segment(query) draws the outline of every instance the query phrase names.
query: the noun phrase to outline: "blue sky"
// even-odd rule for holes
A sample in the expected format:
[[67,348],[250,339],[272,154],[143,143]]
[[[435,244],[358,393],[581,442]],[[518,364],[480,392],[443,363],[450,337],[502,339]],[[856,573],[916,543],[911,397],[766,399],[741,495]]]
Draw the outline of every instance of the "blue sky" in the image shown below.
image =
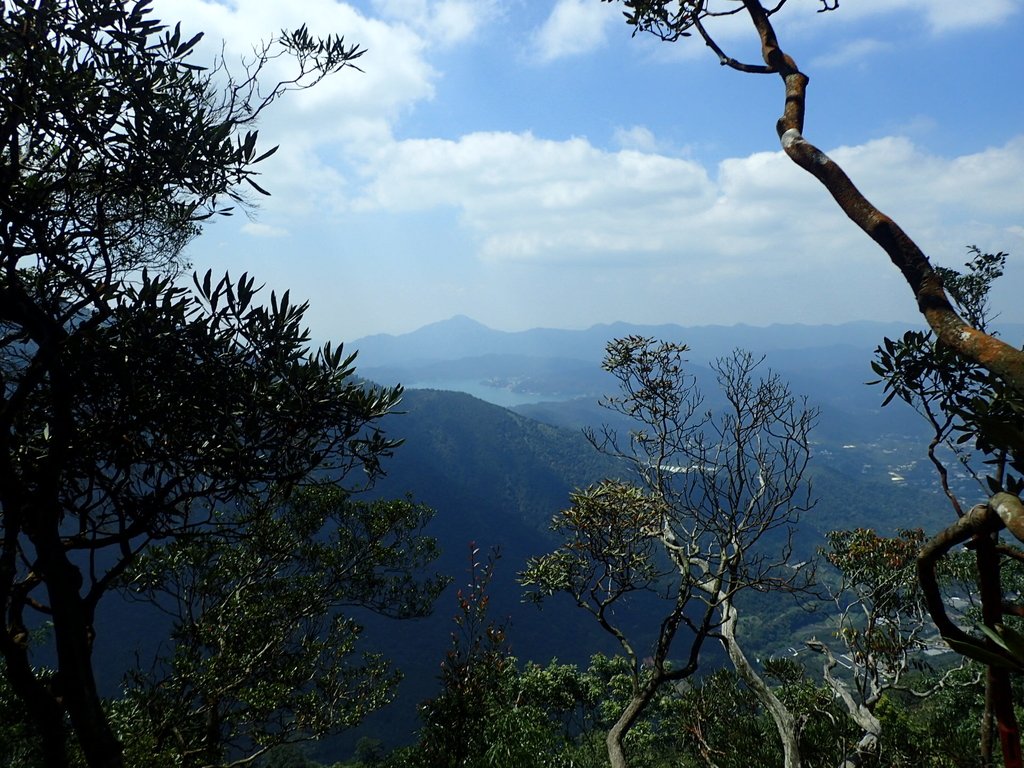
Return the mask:
[[[273,193],[254,212],[211,223],[189,251],[196,268],[248,272],[269,286],[311,302],[308,318],[315,337],[349,340],[376,332],[400,333],[462,313],[503,331],[546,326],[575,329],[613,320],[684,325],[915,319],[914,299],[882,252],[840,214],[822,187],[783,157],[773,128],[784,98],[779,78],[730,72],[695,38],[669,44],[629,33],[620,4],[586,0],[155,0],[156,15],[207,35],[194,60],[209,61],[223,42],[229,60],[281,29],[307,23],[315,34],[340,34],[368,49],[359,66],[275,104],[260,124],[262,143],[282,147],[263,167],[261,183]],[[811,78],[805,136],[839,161],[871,200],[901,223],[937,264],[961,265],[968,243],[1012,254],[996,303],[1006,320],[1024,320],[1024,137],[1024,4],[1014,0],[843,0],[839,11],[820,15],[813,0],[792,0],[775,19],[781,43]],[[729,54],[757,61],[756,41],[745,17],[736,16],[711,27]]]

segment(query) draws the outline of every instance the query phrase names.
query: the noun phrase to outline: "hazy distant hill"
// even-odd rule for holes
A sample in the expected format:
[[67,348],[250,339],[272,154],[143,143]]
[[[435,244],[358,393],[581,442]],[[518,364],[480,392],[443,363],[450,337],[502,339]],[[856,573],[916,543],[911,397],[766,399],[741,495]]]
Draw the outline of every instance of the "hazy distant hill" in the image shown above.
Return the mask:
[[[621,323],[597,325],[585,330],[534,329],[520,332],[496,331],[462,315],[401,335],[373,335],[346,344],[359,352],[358,365],[361,374],[376,381],[468,392],[483,399],[506,406],[596,396],[609,389],[598,368],[608,341],[615,337],[639,335],[685,343],[692,349],[688,357],[698,366],[738,348],[767,356],[769,365],[788,375],[796,390],[828,397],[842,408],[841,399],[853,400],[858,409],[877,396],[861,385],[872,376],[869,366],[872,353],[885,336],[899,337],[909,328],[905,323],[867,321],[833,325],[710,326],[648,325]],[[1024,339],[1024,325],[1007,325],[1000,331],[1009,341]]]
[[402,335],[380,334],[361,338],[346,344],[360,352],[360,368],[365,374],[378,367],[415,368],[425,363],[491,355],[513,355],[595,361],[601,360],[605,345],[611,338],[634,334],[685,342],[692,348],[694,360],[707,360],[727,352],[737,346],[763,353],[840,345],[873,349],[885,335],[901,335],[907,328],[906,323],[860,322],[832,325],[779,324],[762,327],[744,325],[722,326],[639,325],[626,323],[600,324],[584,330],[534,329],[518,332],[504,332],[491,329],[465,316],[457,316]]
[[536,329],[512,333],[493,330],[461,315],[400,336],[378,335],[355,340],[349,346],[359,351],[358,365],[361,375],[382,383],[463,391],[499,405],[518,406],[547,401],[566,401],[582,397],[594,400],[613,386],[613,382],[599,367],[608,340],[627,335],[639,335],[686,343],[690,348],[689,359],[697,367],[740,347],[768,357],[768,364],[784,373],[798,391],[816,390],[842,409],[842,400],[857,400],[857,408],[864,407],[873,395],[861,385],[872,376],[869,366],[872,351],[886,335],[899,336],[906,330],[903,324],[870,322],[825,326],[794,325],[685,327],[676,325],[646,326],[622,323],[595,326],[585,330]]
[[[348,346],[359,350],[359,373],[382,384],[402,383],[410,387],[462,391],[550,424],[575,428],[604,419],[594,406],[600,396],[614,390],[615,381],[599,369],[608,340],[630,334],[682,342],[690,347],[689,359],[698,373],[707,372],[707,363],[740,347],[766,356],[766,364],[788,379],[795,393],[804,394],[823,411],[819,434],[835,440],[867,439],[882,429],[893,433],[924,434],[917,416],[907,408],[891,407],[881,412],[882,389],[864,385],[876,377],[870,368],[873,351],[886,336],[899,337],[908,329],[905,323],[863,321],[836,325],[704,326],[605,324],[582,330],[535,329],[513,333],[493,330],[467,317],[459,316],[401,335],[375,335],[356,340]],[[1004,339],[1024,339],[1024,325],[1002,327]]]
[[582,331],[571,331],[541,328],[515,332],[495,331],[462,314],[397,337],[382,333],[345,343],[352,348],[359,350],[359,367],[365,374],[376,368],[416,368],[431,362],[489,355],[518,355],[530,357],[551,357],[582,360],[600,360],[609,339],[632,334],[684,342],[692,348],[694,359],[708,360],[737,346],[762,352],[842,345],[872,349],[886,336],[901,335],[907,328],[906,324],[862,322],[830,326],[810,326],[797,324],[765,326],[647,326],[625,323],[601,324]]
[[438,513],[427,531],[438,539],[443,551],[436,569],[455,577],[455,582],[438,601],[434,617],[406,623],[368,621],[368,639],[373,648],[394,659],[407,675],[396,704],[375,716],[358,733],[341,740],[347,750],[359,735],[369,734],[390,744],[410,739],[416,726],[415,705],[435,691],[438,666],[449,646],[455,603],[454,592],[466,585],[469,545],[479,546],[481,560],[493,546],[501,552],[491,591],[491,614],[496,621],[508,620],[512,651],[522,658],[543,661],[553,658],[584,663],[595,650],[615,650],[589,618],[564,601],[555,600],[542,611],[523,603],[515,578],[529,556],[545,553],[552,544],[546,529],[552,516],[567,505],[570,492],[619,471],[613,462],[597,453],[583,438],[580,432],[546,425],[460,392],[409,390],[401,406],[402,413],[386,419],[387,434],[406,440],[387,464],[387,475],[373,491],[382,496],[399,496],[411,492],[416,500],[431,505]]
[[384,420],[385,431],[407,441],[387,464],[388,476],[378,484],[377,491],[388,495],[412,489],[418,498],[442,509],[451,504],[461,509],[457,527],[463,538],[483,541],[506,524],[526,524],[531,536],[544,529],[552,514],[567,498],[567,490],[593,481],[615,470],[612,462],[595,451],[578,431],[547,425],[462,393],[430,390],[408,390],[400,407],[401,413]]

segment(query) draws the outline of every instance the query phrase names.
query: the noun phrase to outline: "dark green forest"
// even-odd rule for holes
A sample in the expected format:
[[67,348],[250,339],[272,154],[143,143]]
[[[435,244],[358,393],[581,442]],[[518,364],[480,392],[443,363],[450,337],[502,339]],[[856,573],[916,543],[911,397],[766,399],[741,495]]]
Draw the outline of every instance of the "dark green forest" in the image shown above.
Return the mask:
[[[1007,256],[970,247],[957,269],[934,267],[894,222],[861,198],[845,173],[801,136],[806,77],[778,43],[770,18],[786,3],[739,2],[761,44],[763,64],[726,58],[705,26],[716,17],[705,3],[623,2],[633,31],[671,40],[696,34],[734,70],[781,76],[786,98],[778,129],[786,153],[819,181],[901,270],[922,309],[922,327],[880,336],[854,360],[843,344],[801,352],[695,347],[722,328],[673,339],[625,326],[601,339],[596,359],[480,352],[359,371],[355,350],[311,339],[303,301],[260,287],[258,276],[191,272],[185,248],[203,229],[254,206],[261,161],[271,156],[255,125],[278,99],[365,64],[359,43],[285,30],[242,66],[199,66],[190,56],[201,36],[154,17],[148,2],[10,0],[0,20],[0,527],[0,761],[15,768],[310,766],[614,766],[1021,766],[1019,722],[1024,666],[1024,552],[1024,393],[1021,354],[991,331],[990,288],[1001,277]],[[484,386],[558,395],[512,410],[457,392],[402,387],[412,366],[452,380],[486,371]],[[272,81],[267,71],[282,60],[292,73]]]

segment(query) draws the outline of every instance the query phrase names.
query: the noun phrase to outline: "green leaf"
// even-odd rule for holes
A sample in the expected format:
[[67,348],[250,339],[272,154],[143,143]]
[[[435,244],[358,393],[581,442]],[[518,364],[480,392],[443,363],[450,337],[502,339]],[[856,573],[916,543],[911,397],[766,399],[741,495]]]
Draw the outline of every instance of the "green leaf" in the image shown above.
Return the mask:
[[269,150],[253,160],[252,163],[256,164],[273,155],[278,151],[280,145],[276,145]]
[[271,193],[262,187],[254,181],[251,177],[247,176],[244,180],[258,192],[263,195],[267,196],[271,196]]
[[1000,623],[995,627],[1003,642],[1004,647],[1017,659],[1024,665],[1024,636],[1009,626]]
[[1005,656],[987,648],[977,642],[972,641],[964,642],[948,638],[944,638],[948,645],[957,653],[980,662],[988,666],[994,666],[1015,671],[1021,671],[1022,667],[1009,659]]

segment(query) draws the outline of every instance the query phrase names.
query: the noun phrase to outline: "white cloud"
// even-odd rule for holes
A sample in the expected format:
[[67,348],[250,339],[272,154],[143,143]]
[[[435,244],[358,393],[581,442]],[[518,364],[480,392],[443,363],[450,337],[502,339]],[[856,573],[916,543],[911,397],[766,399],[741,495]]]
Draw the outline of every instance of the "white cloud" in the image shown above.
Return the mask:
[[[674,155],[671,146],[639,121],[655,118],[607,109],[599,122],[572,103],[565,103],[566,130],[536,122],[536,132],[469,132],[481,125],[504,127],[499,120],[446,112],[447,104],[398,130],[395,125],[434,95],[441,73],[435,69],[436,51],[484,36],[483,24],[501,15],[519,22],[502,33],[534,23],[491,0],[365,0],[361,2],[253,0],[155,0],[157,16],[208,32],[197,61],[207,61],[227,38],[227,57],[235,59],[282,28],[307,23],[314,34],[340,33],[369,50],[360,63],[366,73],[342,72],[309,91],[290,95],[268,111],[260,128],[263,145],[281,144],[281,151],[261,165],[261,182],[274,196],[260,199],[260,222],[241,225],[250,238],[238,257],[248,265],[262,246],[269,255],[263,269],[274,270],[279,242],[255,240],[287,232],[308,269],[284,269],[283,284],[305,281],[308,296],[327,290],[326,272],[357,274],[344,260],[349,247],[373,252],[395,273],[412,279],[367,279],[368,307],[401,293],[394,305],[409,308],[419,301],[442,306],[434,287],[448,284],[485,309],[505,305],[509,314],[537,309],[529,324],[575,325],[615,316],[631,319],[712,322],[795,320],[847,319],[906,305],[914,311],[906,290],[875,245],[845,218],[822,187],[777,151],[735,157],[710,168]],[[931,252],[956,265],[967,242],[990,249],[1023,250],[1020,210],[1024,210],[1024,138],[954,158],[931,156],[903,137],[832,150],[864,192]],[[942,32],[957,24],[994,23],[1014,11],[1016,3],[982,0],[969,8],[935,0],[850,0],[835,14],[817,15],[810,0],[779,16],[793,31],[823,38],[793,52],[812,58],[843,18],[846,47],[835,46],[813,64],[838,66],[884,50],[882,24],[898,12],[928,32]],[[514,53],[549,62],[605,46],[621,19],[621,6],[590,0],[547,0],[547,20],[535,31],[508,38]],[[717,20],[716,33],[738,59],[759,60],[748,20],[738,15]],[[668,47],[650,40],[640,56],[710,55],[698,39]],[[584,137],[553,140],[539,131],[577,130],[605,136],[615,124],[614,149],[602,149]],[[501,71],[481,53],[488,78]],[[521,97],[510,76],[508,99]],[[843,291],[824,290],[824,281],[843,286]],[[336,313],[333,295],[321,300]],[[395,140],[404,133],[425,138]],[[536,0],[517,0],[519,10]]]
[[[938,36],[966,30],[997,26],[1019,12],[1024,5],[1020,0],[979,0],[965,3],[960,0],[860,0],[856,2],[842,2],[838,10],[819,14],[820,2],[803,0],[789,4],[772,20],[783,46],[790,54],[799,52],[798,40],[820,38],[823,42],[832,40],[836,34],[849,35],[852,28],[862,39],[835,43],[835,49],[816,58],[813,62],[821,66],[844,66],[857,63],[859,58],[883,52],[898,43],[886,42],[886,36],[891,35],[895,21],[907,20],[930,35]],[[727,54],[738,60],[753,64],[762,63],[759,41],[748,16],[743,12],[705,21],[705,26]],[[692,38],[656,48],[658,58],[691,59],[711,55],[695,33]]]
[[[183,18],[183,34],[202,29],[207,34],[191,60],[206,65],[222,52],[236,72],[243,57],[252,58],[254,47],[285,30],[306,24],[314,36],[343,35],[347,43],[357,44],[367,52],[356,62],[363,72],[347,69],[326,78],[314,88],[287,94],[261,117],[259,128],[262,147],[281,145],[281,151],[260,165],[261,183],[273,196],[259,201],[266,220],[318,208],[330,211],[339,205],[346,183],[336,156],[341,150],[358,153],[391,141],[392,126],[418,103],[433,98],[435,83],[439,75],[427,59],[432,43],[409,24],[370,18],[350,4],[333,0],[305,0],[286,4],[277,0],[240,0],[230,5],[214,0],[154,0],[156,15],[168,22]],[[470,20],[483,18],[481,10],[467,10],[472,4],[458,0],[444,0],[436,3],[414,2],[437,34],[450,41],[466,33]],[[294,64],[287,56],[267,62],[261,80],[268,84],[291,76]]]
[[[973,222],[1016,222],[1024,208],[1024,191],[1020,190],[1019,179],[1024,177],[1024,136],[1019,136],[1004,145],[950,159],[925,154],[905,138],[886,138],[855,147],[844,147],[833,151],[832,156],[847,169],[868,197],[885,197],[893,207],[907,207],[906,214],[929,232],[952,232],[952,227],[968,227]],[[971,232],[963,231],[960,237],[970,239]]]
[[535,32],[534,41],[538,60],[543,64],[562,58],[588,53],[598,48],[605,42],[608,30],[612,23],[621,20],[621,9],[612,4],[600,3],[595,0],[558,0],[557,4],[541,27]]
[[659,251],[668,247],[677,227],[674,207],[700,201],[706,206],[713,201],[713,188],[703,169],[693,162],[627,150],[612,153],[597,149],[581,137],[562,141],[541,140],[529,134],[477,133],[454,141],[434,139],[398,142],[380,151],[365,169],[370,180],[356,206],[362,210],[411,211],[450,206],[459,210],[465,225],[480,238],[480,256],[489,261],[532,259],[590,259],[627,251]]
[[[260,131],[276,144],[287,134],[288,142],[377,141],[388,138],[390,125],[416,103],[432,98],[438,74],[427,60],[428,42],[410,27],[368,17],[351,5],[333,0],[304,0],[300,3],[284,3],[277,0],[243,0],[229,6],[214,0],[155,0],[156,12],[166,20],[183,19],[183,33],[196,29],[205,31],[205,38],[191,60],[206,65],[223,51],[227,64],[238,74],[242,58],[252,59],[254,48],[278,35],[281,29],[294,29],[305,23],[314,36],[343,35],[347,44],[358,44],[366,53],[355,62],[364,72],[347,69],[323,79],[315,88],[290,93],[263,116]],[[266,62],[260,81],[269,84],[295,75],[295,63],[286,56]]]
[[931,31],[935,33],[945,33],[962,30],[966,28],[991,26],[1001,23],[1020,10],[1019,0],[975,0],[965,3],[960,0],[895,0],[891,3],[895,10],[905,9],[921,13],[924,17]]
[[[367,182],[354,202],[358,211],[409,212],[451,207],[459,212],[461,225],[474,237],[477,257],[487,263],[633,264],[638,268],[673,262],[688,264],[690,281],[710,281],[726,274],[796,275],[825,264],[838,269],[837,277],[865,262],[878,266],[879,251],[845,218],[823,188],[778,151],[722,161],[714,175],[693,161],[633,150],[603,151],[581,138],[551,142],[528,134],[478,133],[457,140],[402,141],[381,149],[365,166]],[[927,250],[959,256],[961,244],[992,243],[1019,222],[1024,203],[1024,135],[1006,145],[951,159],[926,155],[904,138],[888,138],[832,152],[867,196],[898,221]]]
[[635,125],[628,128],[616,128],[613,135],[614,142],[622,149],[631,149],[644,152],[655,152],[659,147],[658,141],[651,130],[643,126]]
[[385,18],[395,23],[405,24],[432,41],[446,46],[462,42],[470,38],[485,24],[500,13],[495,0],[374,0],[373,7]]
[[825,14],[817,23],[811,14],[806,14],[794,23],[805,29],[821,23],[842,24],[884,15],[898,14],[904,16],[911,15],[922,18],[928,31],[933,34],[943,34],[973,28],[990,27],[1002,23],[1021,10],[1019,0],[975,0],[966,3],[959,0],[867,0],[860,2],[843,2],[837,11]]
[[844,44],[826,54],[820,55],[814,58],[811,63],[813,67],[842,67],[864,65],[868,59],[893,47],[891,43],[884,42],[871,38],[861,38]]
[[251,236],[263,238],[273,238],[284,237],[289,234],[287,229],[254,221],[249,221],[241,226],[240,231]]

